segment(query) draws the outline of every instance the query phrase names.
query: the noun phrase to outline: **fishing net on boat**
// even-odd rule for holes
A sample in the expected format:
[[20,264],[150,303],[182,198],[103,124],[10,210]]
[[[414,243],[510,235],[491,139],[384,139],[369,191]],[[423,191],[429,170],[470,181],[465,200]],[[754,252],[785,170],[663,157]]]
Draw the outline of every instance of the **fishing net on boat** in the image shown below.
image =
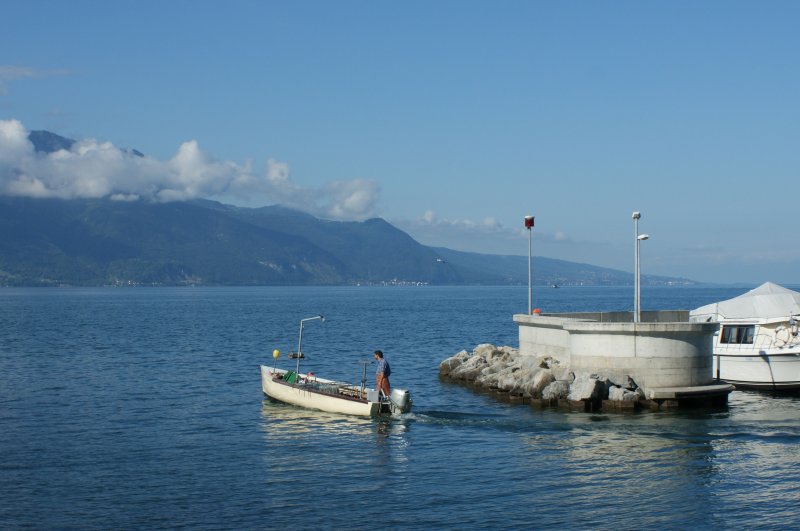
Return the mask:
[[333,383],[334,384],[322,383],[316,383],[312,384],[315,389],[322,393],[331,394],[335,395],[339,393],[340,385]]
[[278,378],[286,383],[294,386],[298,386],[306,389],[325,394],[337,396],[342,395],[357,398],[362,398],[362,393],[359,387],[339,382],[321,382],[305,378],[294,371],[288,371]]

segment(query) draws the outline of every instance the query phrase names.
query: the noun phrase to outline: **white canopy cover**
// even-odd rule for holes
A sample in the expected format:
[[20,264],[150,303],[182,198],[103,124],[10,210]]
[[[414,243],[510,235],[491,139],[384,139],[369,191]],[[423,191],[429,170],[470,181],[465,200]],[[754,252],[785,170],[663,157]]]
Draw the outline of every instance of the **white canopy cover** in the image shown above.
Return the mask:
[[705,321],[712,322],[727,319],[749,319],[765,321],[788,321],[790,316],[800,314],[800,293],[770,282],[766,282],[760,286],[740,296],[727,300],[703,306],[690,312],[690,321]]

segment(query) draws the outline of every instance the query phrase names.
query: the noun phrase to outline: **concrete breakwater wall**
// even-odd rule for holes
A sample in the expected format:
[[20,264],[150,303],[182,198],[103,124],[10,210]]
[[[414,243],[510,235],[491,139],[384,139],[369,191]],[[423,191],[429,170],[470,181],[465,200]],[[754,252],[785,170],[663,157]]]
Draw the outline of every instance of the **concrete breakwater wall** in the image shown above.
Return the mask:
[[548,405],[564,404],[591,409],[604,407],[623,409],[645,406],[655,408],[685,405],[724,405],[733,386],[714,381],[712,373],[712,350],[717,323],[688,323],[686,311],[642,312],[642,321],[633,323],[631,312],[514,315],[514,321],[519,327],[519,349],[482,344],[471,353],[462,351],[439,364],[442,377]]
[[669,387],[687,386],[692,387],[709,385],[713,382],[712,365],[713,338],[717,323],[688,323],[688,312],[674,311],[643,312],[642,322],[632,323],[630,312],[585,313],[537,315],[515,315],[514,320],[519,328],[520,353],[532,356],[549,356],[564,364],[568,364],[578,373],[603,373],[613,380],[621,380],[627,375],[634,379],[646,390]]
[[483,344],[476,347],[472,352],[462,351],[442,361],[439,368],[441,378],[485,390],[504,394],[510,398],[540,406],[565,406],[572,410],[594,411],[599,410],[628,410],[646,408],[654,410],[681,406],[720,407],[727,404],[727,397],[734,387],[723,382],[718,382],[696,387],[648,388],[641,387],[630,374],[623,374],[616,370],[605,372],[601,370],[587,371],[572,368],[569,364],[548,355],[538,356],[527,355],[512,347],[499,347],[489,344]]
[[631,409],[644,406],[659,407],[659,403],[648,400],[644,392],[629,375],[613,381],[601,374],[593,373],[573,372],[569,365],[551,356],[535,356],[523,355],[516,349],[507,346],[499,347],[489,344],[481,344],[471,352],[464,350],[442,361],[439,368],[440,377],[485,389],[503,392],[544,405],[572,405],[588,410],[606,408]]

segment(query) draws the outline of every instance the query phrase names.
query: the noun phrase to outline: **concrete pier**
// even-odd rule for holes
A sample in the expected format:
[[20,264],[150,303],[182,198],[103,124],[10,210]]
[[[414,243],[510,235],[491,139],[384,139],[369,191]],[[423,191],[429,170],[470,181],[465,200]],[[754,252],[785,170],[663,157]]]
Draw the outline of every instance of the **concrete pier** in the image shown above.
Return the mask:
[[616,382],[628,376],[634,379],[644,391],[647,398],[659,404],[687,402],[695,400],[725,401],[733,386],[725,384],[713,386],[713,339],[717,323],[689,323],[687,311],[641,312],[642,322],[634,323],[630,312],[606,312],[532,315],[518,314],[513,317],[519,328],[519,349],[521,355],[550,356],[567,365],[576,373],[597,373]]

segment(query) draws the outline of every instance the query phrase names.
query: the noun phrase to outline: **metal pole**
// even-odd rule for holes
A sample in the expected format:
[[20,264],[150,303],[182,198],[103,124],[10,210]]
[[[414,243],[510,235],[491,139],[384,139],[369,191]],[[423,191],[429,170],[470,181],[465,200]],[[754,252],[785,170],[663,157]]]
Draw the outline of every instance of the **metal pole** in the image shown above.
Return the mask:
[[299,335],[298,348],[296,356],[297,356],[296,369],[296,373],[300,374],[299,373],[300,355],[301,351],[302,337],[304,324],[304,320],[300,320],[300,331]]
[[[640,241],[638,237],[638,230],[637,230],[636,249],[636,317],[636,322],[639,323],[641,318],[641,302],[640,293],[641,288],[640,279]],[[637,223],[637,229],[638,229],[638,221]]]
[[528,264],[528,315],[532,315],[532,231],[529,227],[529,241]]
[[634,276],[634,301],[633,322],[638,324],[640,317],[640,298],[639,294],[640,286],[640,280],[639,273],[640,275],[639,260],[639,247],[640,243],[638,229],[638,221],[642,215],[637,211],[632,214],[634,222],[635,253]]
[[635,279],[636,288],[635,291],[635,322],[641,322],[641,278],[640,267],[641,263],[640,256],[640,242],[649,239],[649,234],[638,234],[638,219],[637,217],[636,230],[636,245],[635,249],[636,259],[635,268],[636,266]]
[[301,348],[304,323],[307,321],[318,320],[325,321],[324,316],[321,315],[300,320],[300,330],[298,343],[297,356],[296,372],[299,373],[299,366],[302,352]]
[[359,398],[365,398],[364,394],[366,383],[366,371],[367,365],[371,362],[368,360],[362,360],[361,362],[363,366],[361,385]]
[[528,269],[528,315],[532,315],[533,311],[532,302],[532,229],[534,225],[535,216],[525,216],[524,221],[524,226],[529,232]]

